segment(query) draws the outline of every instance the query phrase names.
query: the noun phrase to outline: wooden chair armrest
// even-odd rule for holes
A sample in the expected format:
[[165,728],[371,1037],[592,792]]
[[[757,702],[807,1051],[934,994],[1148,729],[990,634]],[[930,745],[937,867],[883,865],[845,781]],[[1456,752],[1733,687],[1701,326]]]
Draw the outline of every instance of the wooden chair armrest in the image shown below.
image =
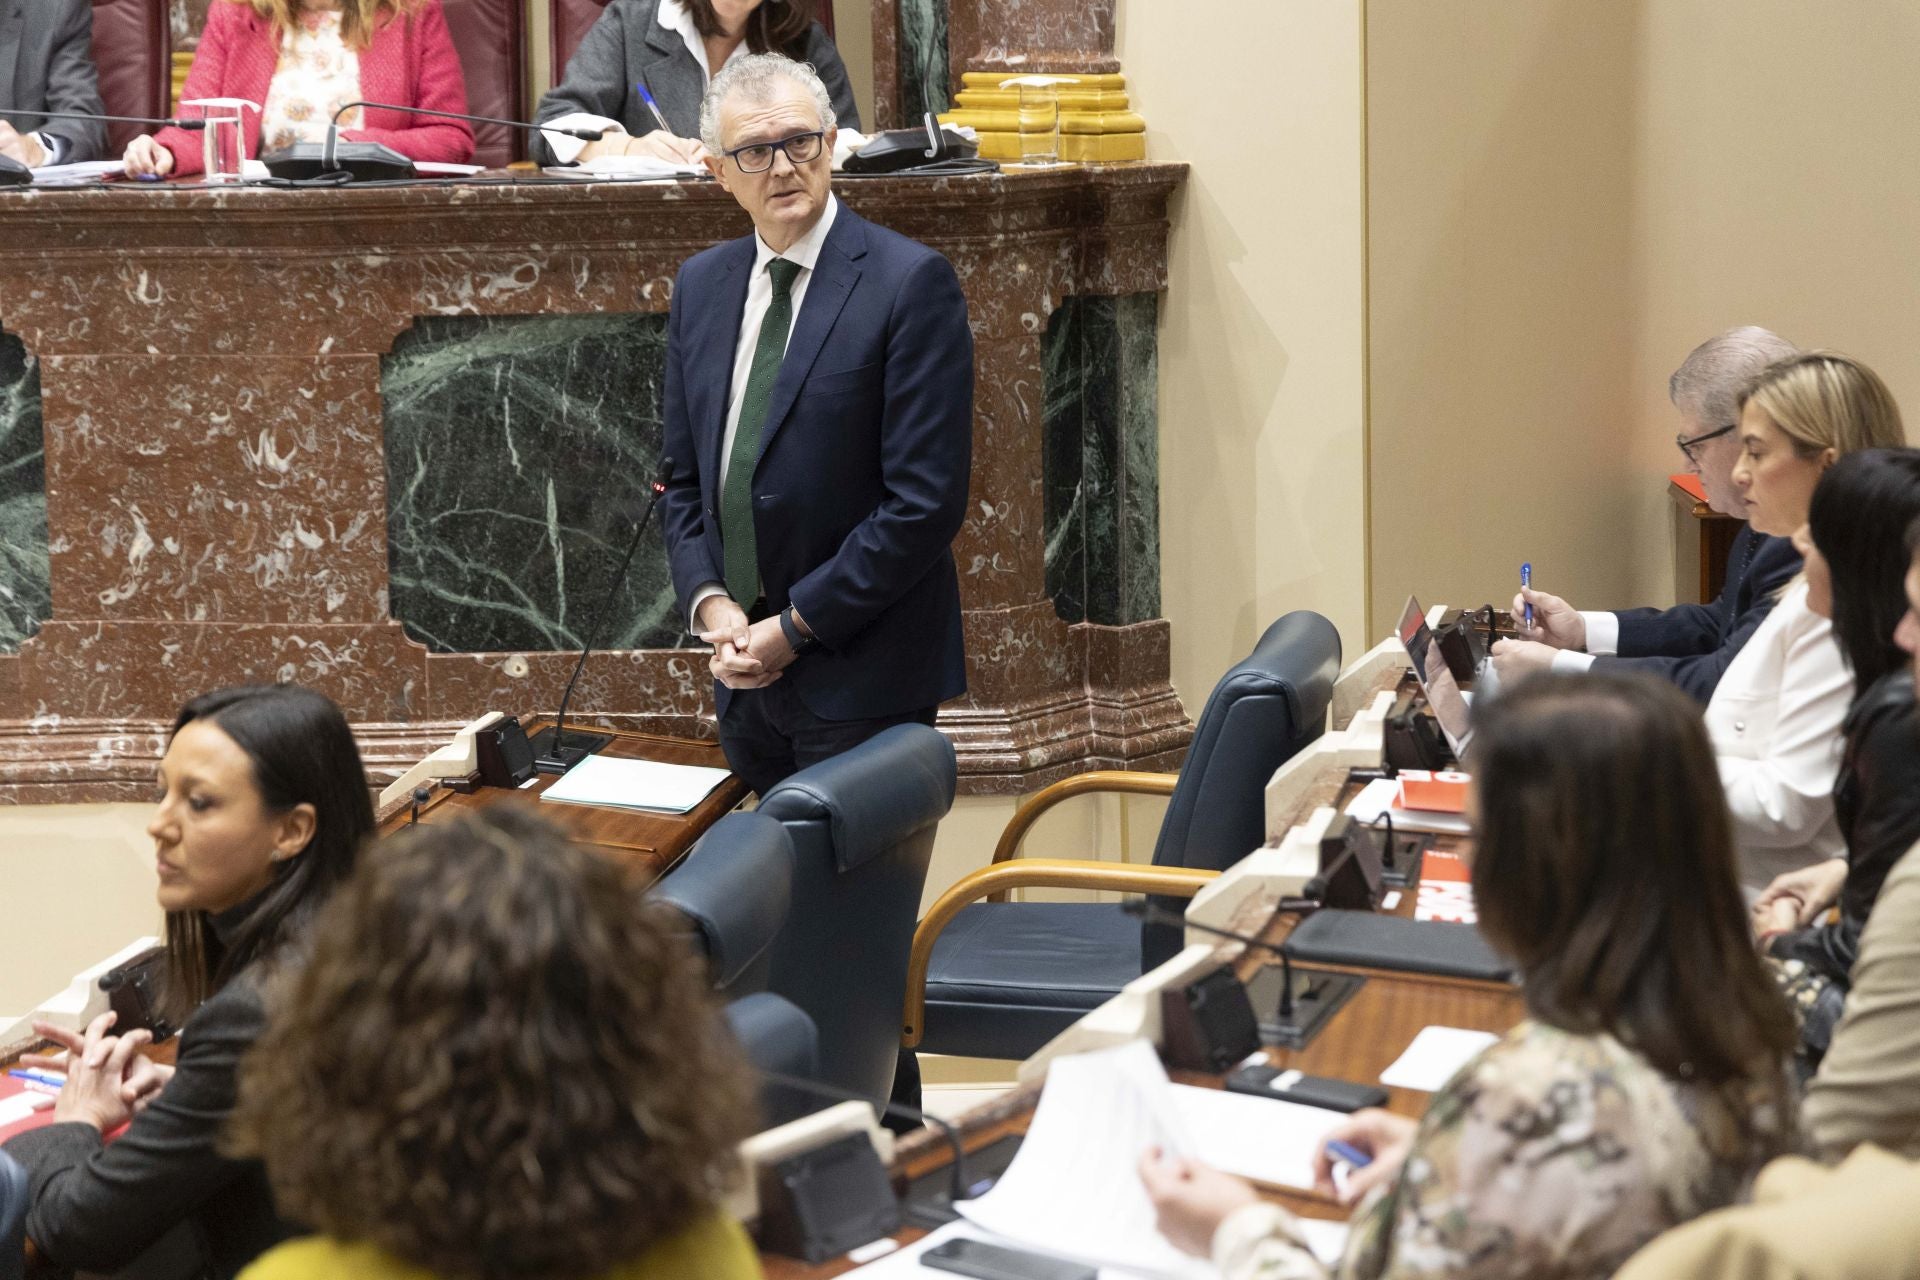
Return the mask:
[[924,1031],[925,990],[931,953],[941,931],[970,903],[1007,889],[1028,887],[1072,888],[1191,897],[1221,873],[1215,870],[1079,860],[1029,859],[1021,862],[986,866],[967,875],[943,893],[916,927],[910,954],[903,1022],[903,1045],[910,1048],[919,1045]]
[[1064,800],[1085,794],[1112,793],[1171,796],[1177,784],[1179,775],[1138,771],[1105,770],[1077,774],[1045,787],[1020,805],[1004,829],[992,857],[994,864],[1007,862],[1016,856],[1020,845],[1031,826],[1048,810]]

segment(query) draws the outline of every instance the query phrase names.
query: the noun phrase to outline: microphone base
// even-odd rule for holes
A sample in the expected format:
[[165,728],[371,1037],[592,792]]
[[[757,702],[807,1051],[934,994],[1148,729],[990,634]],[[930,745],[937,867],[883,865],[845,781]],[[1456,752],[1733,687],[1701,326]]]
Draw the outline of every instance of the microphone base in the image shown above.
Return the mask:
[[418,173],[411,159],[381,144],[365,142],[338,142],[335,148],[335,165],[330,171],[324,164],[324,143],[299,143],[261,158],[272,177],[290,181],[309,181],[344,171],[351,181],[386,181],[414,179]]
[[1291,1017],[1281,1017],[1279,1010],[1285,971],[1277,965],[1264,968],[1246,983],[1248,996],[1258,1018],[1260,1039],[1263,1044],[1290,1049],[1304,1048],[1367,981],[1361,976],[1293,964],[1292,968],[1294,995]]
[[612,735],[586,732],[570,727],[564,731],[564,744],[555,744],[555,729],[550,727],[536,732],[531,741],[536,768],[540,773],[565,774],[589,756],[606,747],[612,740]]

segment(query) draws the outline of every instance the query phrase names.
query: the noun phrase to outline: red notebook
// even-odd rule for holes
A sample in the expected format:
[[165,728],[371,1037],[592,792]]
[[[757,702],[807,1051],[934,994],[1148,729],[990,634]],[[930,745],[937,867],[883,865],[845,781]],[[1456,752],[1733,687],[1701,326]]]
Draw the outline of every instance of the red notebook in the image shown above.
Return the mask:
[[1474,924],[1477,919],[1468,866],[1453,854],[1430,849],[1424,853],[1415,907],[1415,920]]
[[1689,472],[1669,475],[1670,482],[1683,490],[1697,502],[1704,503],[1707,499],[1699,476]]

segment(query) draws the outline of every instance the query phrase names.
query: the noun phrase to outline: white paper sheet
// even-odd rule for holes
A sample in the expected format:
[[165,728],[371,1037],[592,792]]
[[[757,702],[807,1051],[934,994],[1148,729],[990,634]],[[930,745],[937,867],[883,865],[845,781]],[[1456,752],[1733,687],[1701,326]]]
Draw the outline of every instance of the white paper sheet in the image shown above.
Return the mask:
[[1019,1153],[995,1187],[979,1199],[958,1206],[977,1225],[1040,1249],[1172,1280],[1212,1280],[1218,1274],[1210,1264],[1180,1252],[1157,1231],[1153,1206],[1136,1172],[1140,1157],[1153,1146],[1188,1157],[1197,1154],[1185,1137],[1163,1067],[1147,1042],[1136,1041],[1108,1050],[1060,1058],[1050,1064],[1046,1087]]
[[647,156],[625,155],[603,155],[576,165],[546,167],[542,172],[548,175],[585,180],[657,180],[707,176],[707,170],[702,166],[680,164]]
[[123,169],[123,162],[119,160],[81,162],[37,167],[31,170],[36,185],[82,185],[100,181],[107,175],[120,173]]
[[723,769],[597,756],[589,756],[540,795],[542,800],[683,814],[697,805],[730,775]]
[[416,161],[414,166],[419,174],[431,176],[469,176],[481,172],[484,167],[479,165],[442,162]]
[[1430,1091],[1438,1090],[1469,1061],[1498,1040],[1498,1036],[1485,1032],[1442,1026],[1429,1026],[1420,1031],[1407,1048],[1380,1076],[1381,1083],[1391,1086]]
[[1392,821],[1397,830],[1463,835],[1471,834],[1471,827],[1463,814],[1398,808],[1399,783],[1392,779],[1378,779],[1366,785],[1348,805],[1344,812],[1363,824],[1373,823],[1382,812],[1390,812]]
[[1173,1084],[1168,1086],[1178,1120],[1200,1161],[1261,1183],[1305,1189],[1313,1188],[1312,1158],[1324,1136],[1348,1117],[1338,1112],[1273,1098]]

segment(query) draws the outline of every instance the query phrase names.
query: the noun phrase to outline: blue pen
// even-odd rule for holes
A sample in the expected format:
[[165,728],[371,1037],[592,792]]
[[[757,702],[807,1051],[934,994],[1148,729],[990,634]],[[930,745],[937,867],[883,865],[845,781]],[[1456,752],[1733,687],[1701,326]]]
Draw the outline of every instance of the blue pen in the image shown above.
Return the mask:
[[[1531,588],[1531,562],[1525,562],[1521,567],[1521,583],[1523,590]],[[1527,602],[1524,607],[1524,625],[1526,630],[1531,632],[1534,624],[1534,614],[1531,602]]]
[[1327,1144],[1328,1154],[1355,1169],[1365,1168],[1372,1163],[1372,1156],[1341,1140],[1330,1140]]
[[9,1076],[31,1083],[47,1086],[57,1089],[65,1084],[65,1077],[30,1069],[15,1068],[8,1071]]
[[151,173],[142,173],[135,176],[137,181],[148,182],[158,182],[162,180],[160,175]]
[[653,117],[659,129],[665,133],[672,134],[671,129],[645,83],[643,78],[636,82],[635,88]]

